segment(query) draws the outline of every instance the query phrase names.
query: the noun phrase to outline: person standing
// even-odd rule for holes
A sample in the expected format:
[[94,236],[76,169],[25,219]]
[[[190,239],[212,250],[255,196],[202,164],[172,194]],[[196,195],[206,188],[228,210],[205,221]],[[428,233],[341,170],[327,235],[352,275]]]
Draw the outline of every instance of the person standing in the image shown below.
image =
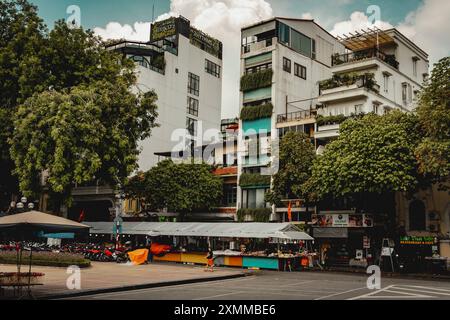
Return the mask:
[[206,258],[207,260],[207,264],[205,270],[207,272],[209,268],[209,271],[213,272],[214,266],[214,256],[213,252],[211,248],[209,248],[208,251]]

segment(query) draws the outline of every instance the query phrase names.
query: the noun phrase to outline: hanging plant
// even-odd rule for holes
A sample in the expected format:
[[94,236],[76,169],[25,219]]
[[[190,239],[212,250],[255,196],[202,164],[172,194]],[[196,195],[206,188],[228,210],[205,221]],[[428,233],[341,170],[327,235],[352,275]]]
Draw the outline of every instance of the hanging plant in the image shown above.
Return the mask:
[[267,103],[262,105],[256,106],[245,106],[241,109],[240,118],[241,120],[246,121],[256,120],[257,119],[271,117],[273,112],[273,107],[272,103]]
[[271,86],[272,83],[273,71],[272,69],[266,69],[261,71],[244,75],[241,77],[240,88],[243,92],[260,88]]

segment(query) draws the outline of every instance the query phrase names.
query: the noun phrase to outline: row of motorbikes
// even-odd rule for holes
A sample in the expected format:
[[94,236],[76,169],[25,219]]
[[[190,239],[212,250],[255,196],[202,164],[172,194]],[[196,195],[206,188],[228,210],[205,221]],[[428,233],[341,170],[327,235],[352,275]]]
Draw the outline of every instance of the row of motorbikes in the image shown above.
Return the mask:
[[35,252],[57,252],[79,254],[84,256],[84,258],[92,261],[109,262],[125,263],[129,261],[128,252],[132,250],[130,241],[123,246],[116,248],[113,246],[108,246],[90,243],[72,243],[59,246],[51,246],[44,243],[34,242],[4,242],[0,244],[0,251],[17,251],[21,248],[25,250],[31,250]]

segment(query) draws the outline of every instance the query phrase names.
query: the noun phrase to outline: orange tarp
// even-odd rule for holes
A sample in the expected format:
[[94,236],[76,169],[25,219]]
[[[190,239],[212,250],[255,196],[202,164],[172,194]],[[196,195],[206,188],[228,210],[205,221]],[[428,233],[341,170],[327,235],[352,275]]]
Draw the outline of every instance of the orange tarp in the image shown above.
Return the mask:
[[148,259],[149,250],[147,249],[139,249],[134,251],[128,252],[128,255],[132,263],[136,265],[140,265],[145,263]]
[[169,251],[170,251],[171,247],[170,245],[160,244],[156,243],[152,243],[150,249],[152,254],[157,255],[161,255],[159,254],[165,253]]

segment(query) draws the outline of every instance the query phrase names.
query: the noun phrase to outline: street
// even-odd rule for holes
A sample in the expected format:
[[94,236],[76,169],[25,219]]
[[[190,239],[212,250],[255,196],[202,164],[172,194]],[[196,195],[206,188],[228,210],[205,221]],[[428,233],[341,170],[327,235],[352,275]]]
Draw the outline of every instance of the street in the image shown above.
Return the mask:
[[102,294],[73,298],[79,300],[91,299],[108,300],[249,300],[356,300],[410,300],[414,299],[439,300],[450,300],[450,281],[446,280],[439,281],[435,280],[420,280],[393,278],[381,278],[381,290],[369,290],[366,286],[367,277],[363,275],[328,273],[303,272],[286,273],[270,271],[259,271],[254,275],[243,278],[195,284],[191,284]]

